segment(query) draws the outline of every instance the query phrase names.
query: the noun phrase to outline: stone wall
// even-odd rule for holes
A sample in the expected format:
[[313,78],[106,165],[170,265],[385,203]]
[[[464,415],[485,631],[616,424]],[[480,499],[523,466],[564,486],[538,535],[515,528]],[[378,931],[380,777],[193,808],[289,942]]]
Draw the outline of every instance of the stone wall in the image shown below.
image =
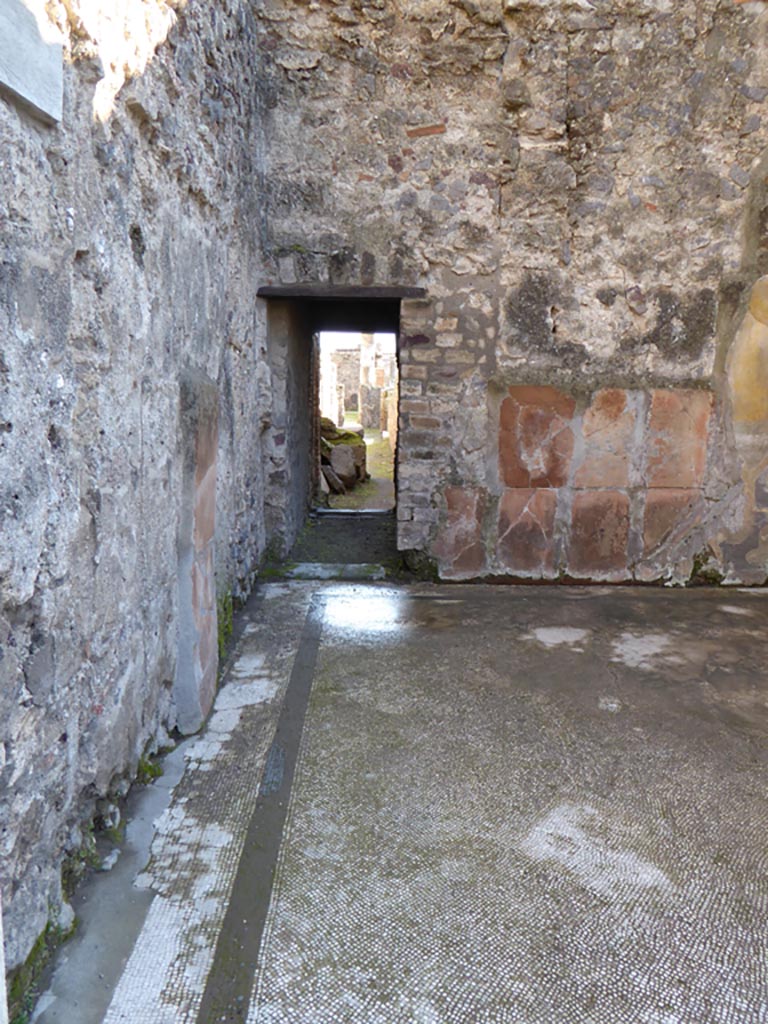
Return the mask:
[[118,4],[52,0],[47,6],[63,42],[63,112],[59,124],[4,95],[0,102],[0,872],[8,969],[18,966],[61,903],[60,865],[77,851],[98,799],[123,793],[141,755],[163,743],[171,730],[199,728],[216,685],[217,597],[247,594],[268,541],[287,544],[305,496],[270,478],[283,450],[286,390],[292,386],[283,352],[272,353],[281,371],[275,376],[267,347],[266,312],[254,298],[261,277],[259,95],[252,85],[256,33],[249,2],[126,0]]
[[[752,283],[768,269],[765,108],[768,6],[761,2],[623,0],[610,4],[563,0],[432,0],[312,2],[266,0],[259,6],[261,69],[267,135],[265,247],[273,278],[424,286],[427,300],[404,303],[400,348],[402,391],[398,501],[400,548],[432,552],[443,575],[684,580],[702,566],[732,582],[766,579],[763,521],[754,467],[744,479],[730,412],[726,357],[745,312]],[[759,434],[757,463],[765,466],[765,437]]]
[[318,481],[320,452],[317,417],[314,413],[319,404],[319,346],[311,325],[301,305],[287,301],[271,301],[268,312],[268,349],[273,392],[272,409],[273,444],[265,470],[265,520],[275,554],[286,555],[305,520],[308,506]]
[[359,347],[352,349],[340,349],[332,353],[331,359],[336,367],[338,383],[344,387],[344,406],[346,410],[359,411],[360,369],[360,352]]

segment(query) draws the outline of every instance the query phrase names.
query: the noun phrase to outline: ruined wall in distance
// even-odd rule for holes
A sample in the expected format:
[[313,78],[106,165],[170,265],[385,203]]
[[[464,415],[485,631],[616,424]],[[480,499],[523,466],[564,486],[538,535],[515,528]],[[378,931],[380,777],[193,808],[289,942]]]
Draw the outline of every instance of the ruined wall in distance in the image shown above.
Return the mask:
[[269,142],[265,171],[265,253],[272,281],[423,285],[427,300],[403,303],[401,354],[402,385],[398,511],[400,548],[430,552],[444,576],[683,581],[701,570],[730,582],[766,580],[765,438],[747,473],[733,431],[727,354],[743,318],[752,284],[768,269],[766,180],[767,4],[713,0],[585,2],[572,0],[264,0],[259,5],[260,91]]

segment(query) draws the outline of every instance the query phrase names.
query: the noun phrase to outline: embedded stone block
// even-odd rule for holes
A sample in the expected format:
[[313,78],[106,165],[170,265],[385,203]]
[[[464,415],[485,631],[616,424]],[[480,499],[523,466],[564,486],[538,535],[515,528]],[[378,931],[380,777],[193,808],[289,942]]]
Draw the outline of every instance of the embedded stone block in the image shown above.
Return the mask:
[[439,560],[441,575],[448,577],[472,577],[482,572],[486,563],[486,554],[482,539],[482,524],[486,503],[486,493],[479,488],[447,487],[444,494],[447,510],[447,515],[432,546],[432,552]]
[[340,444],[333,447],[329,455],[331,468],[336,475],[346,487],[354,487],[358,479],[354,450],[352,445]]
[[646,497],[643,524],[643,548],[645,554],[649,554],[666,542],[677,526],[684,522],[688,529],[701,519],[702,497],[698,489],[669,489],[649,490]]
[[200,373],[189,371],[180,380],[180,420],[184,451],[184,473],[178,543],[179,564],[178,571],[179,618],[177,656],[174,689],[178,729],[185,734],[196,732],[211,708],[214,697],[218,664],[215,565],[215,537],[218,439],[218,390],[216,384]]
[[627,487],[629,483],[629,472],[633,441],[636,424],[636,411],[629,406],[627,391],[619,389],[605,389],[596,393],[583,419],[584,456],[574,478],[575,486],[581,488]]
[[613,490],[575,492],[573,501],[568,560],[568,572],[575,577],[597,577],[624,578],[627,574],[629,522],[629,500],[626,494]]
[[532,575],[551,575],[554,571],[554,529],[557,500],[556,490],[541,488],[524,489],[507,489],[502,495],[499,512],[497,557],[504,569],[513,574]]
[[702,486],[706,466],[709,423],[713,404],[713,396],[708,392],[697,390],[673,389],[652,391],[648,435],[648,452],[646,470],[648,488],[686,488]]
[[557,389],[546,386],[514,386],[509,388],[509,395],[502,403],[500,415],[499,448],[499,464],[502,480],[507,488],[560,487],[567,482],[574,445],[574,438],[571,422],[575,408],[575,400]]
[[48,17],[42,0],[5,0],[0,7],[0,92],[13,94],[46,121],[59,122],[62,117],[63,77],[63,50],[58,32]]

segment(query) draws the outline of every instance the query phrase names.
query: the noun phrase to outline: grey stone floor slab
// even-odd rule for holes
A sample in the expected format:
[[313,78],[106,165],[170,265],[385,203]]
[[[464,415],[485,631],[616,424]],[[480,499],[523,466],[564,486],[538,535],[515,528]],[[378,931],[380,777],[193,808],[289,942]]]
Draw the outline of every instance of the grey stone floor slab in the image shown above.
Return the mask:
[[382,565],[367,563],[330,563],[302,562],[285,569],[285,575],[288,579],[321,580],[341,579],[346,580],[361,580],[380,581],[386,579],[386,569]]
[[[158,828],[149,866],[137,879],[155,898],[104,1019],[142,1024],[240,1022],[252,1024],[452,1024],[761,1024],[768,1021],[768,691],[764,642],[768,595],[765,591],[455,586],[292,583],[266,587],[262,616],[247,628],[209,731],[201,738]],[[278,707],[303,670],[309,696],[270,887],[241,869],[259,839],[259,810],[280,732]],[[233,920],[243,937],[241,963],[220,955]],[[312,658],[299,665],[311,615],[323,625]],[[230,986],[231,1005],[212,1016],[207,995]],[[266,891],[261,908],[252,896],[257,882]]]

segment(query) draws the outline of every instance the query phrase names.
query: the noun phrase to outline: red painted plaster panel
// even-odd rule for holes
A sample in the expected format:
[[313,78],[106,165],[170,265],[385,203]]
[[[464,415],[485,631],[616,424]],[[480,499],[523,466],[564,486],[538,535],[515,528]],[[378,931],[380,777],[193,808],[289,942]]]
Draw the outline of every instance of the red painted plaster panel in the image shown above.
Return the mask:
[[445,497],[447,508],[447,516],[433,545],[433,552],[439,559],[445,576],[472,576],[481,573],[485,567],[486,555],[482,540],[482,522],[486,500],[485,492],[479,489],[452,486],[445,489]]
[[700,487],[703,483],[707,454],[708,431],[714,397],[708,392],[696,390],[672,389],[652,391],[648,437],[647,486],[651,488],[677,488]]
[[629,469],[636,423],[636,414],[628,404],[626,391],[618,389],[604,389],[595,394],[583,420],[584,456],[581,465],[575,475],[575,487],[626,487],[629,482]]
[[536,488],[532,489],[507,489],[502,496],[499,514],[497,556],[504,569],[513,574],[551,575],[554,570],[553,540],[557,495],[553,489]]
[[629,499],[625,494],[614,490],[596,491],[575,492],[573,503],[568,564],[569,573],[576,577],[589,577],[607,574],[614,575],[627,569],[627,550],[629,527]]
[[691,527],[699,521],[702,504],[701,492],[697,489],[655,489],[648,491],[644,510],[643,533],[644,552],[649,553],[662,545],[676,528],[684,523]]
[[570,424],[575,408],[575,399],[553,388],[544,386],[517,386],[509,388],[509,396],[502,403],[500,414],[499,449],[500,472],[504,484],[509,488],[550,487],[563,486],[567,481],[574,444],[574,437]]

